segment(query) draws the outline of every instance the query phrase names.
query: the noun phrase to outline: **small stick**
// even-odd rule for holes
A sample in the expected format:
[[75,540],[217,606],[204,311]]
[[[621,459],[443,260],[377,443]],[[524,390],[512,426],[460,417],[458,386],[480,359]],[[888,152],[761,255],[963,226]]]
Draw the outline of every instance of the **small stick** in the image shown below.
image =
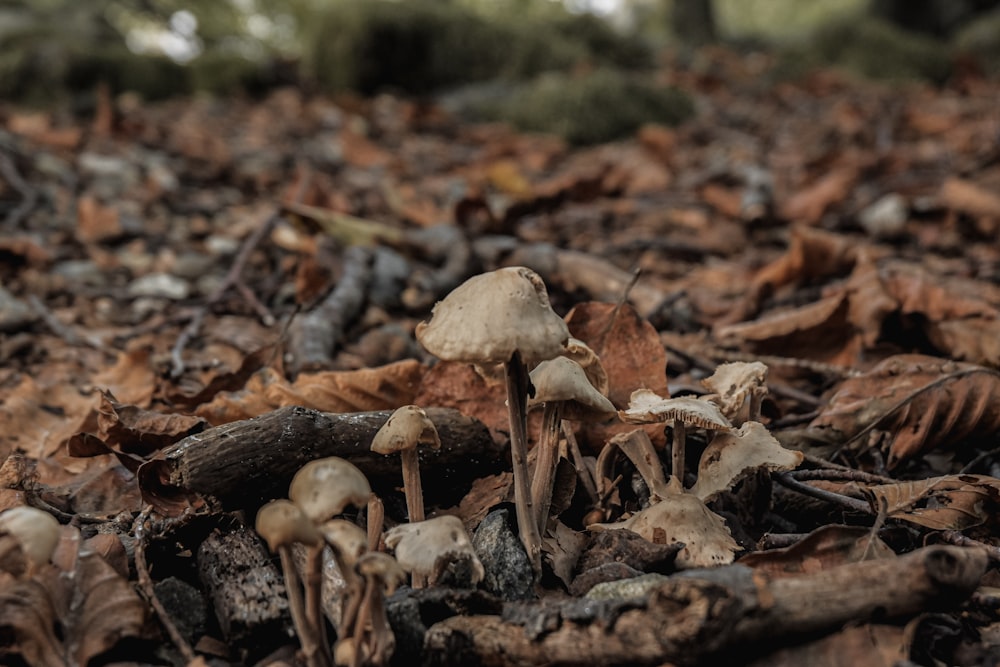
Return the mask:
[[596,503],[598,499],[598,495],[596,483],[591,469],[587,466],[572,428],[567,420],[561,420],[562,432],[567,442],[569,451],[578,476],[592,503]]
[[144,596],[154,610],[162,626],[187,663],[192,663],[197,660],[197,656],[187,641],[181,634],[156,595],[154,586],[150,576],[145,557],[146,534],[144,525],[152,511],[152,507],[147,505],[136,519],[133,528],[133,533],[135,537],[135,549],[134,554],[139,586]]
[[817,499],[839,505],[851,511],[870,515],[874,514],[870,505],[866,502],[815,487],[800,481],[786,473],[774,475],[776,481],[787,488]]

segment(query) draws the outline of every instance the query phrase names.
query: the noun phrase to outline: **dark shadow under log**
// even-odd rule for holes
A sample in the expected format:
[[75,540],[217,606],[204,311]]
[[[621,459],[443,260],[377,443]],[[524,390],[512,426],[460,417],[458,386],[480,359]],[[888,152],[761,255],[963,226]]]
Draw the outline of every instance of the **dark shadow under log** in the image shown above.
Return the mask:
[[[398,456],[385,456],[369,451],[371,440],[392,411],[335,414],[299,407],[285,407],[255,418],[222,425],[188,437],[163,450],[157,458],[140,467],[138,474],[143,499],[161,513],[173,517],[206,501],[220,509],[253,509],[272,499],[286,496],[292,475],[306,462],[328,456],[339,456],[356,464],[374,485],[402,485],[401,466]],[[420,450],[421,471],[427,504],[456,504],[473,480],[505,466],[506,447],[494,441],[483,423],[449,408],[427,408],[426,412],[437,428],[442,442],[440,450]]]

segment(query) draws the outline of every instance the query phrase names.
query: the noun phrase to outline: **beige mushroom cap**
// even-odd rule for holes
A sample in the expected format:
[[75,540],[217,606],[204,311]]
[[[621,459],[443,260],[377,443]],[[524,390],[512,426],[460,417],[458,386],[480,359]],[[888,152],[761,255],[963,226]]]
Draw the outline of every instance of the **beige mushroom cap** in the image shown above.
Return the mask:
[[406,572],[399,562],[390,555],[380,552],[367,552],[359,558],[355,567],[358,574],[366,578],[377,578],[383,583],[385,593],[390,596],[405,580]]
[[444,360],[483,364],[509,361],[516,350],[524,360],[529,365],[555,357],[564,352],[569,333],[566,323],[552,310],[544,283],[536,273],[524,267],[509,267],[471,277],[434,306],[430,321],[417,324],[416,337],[426,350]]
[[440,440],[436,427],[424,410],[415,405],[406,405],[395,410],[385,423],[376,433],[372,441],[371,450],[379,454],[388,455],[406,449],[414,448],[420,445],[428,446],[434,449],[440,448]]
[[731,489],[749,473],[761,469],[772,471],[785,471],[795,469],[804,460],[804,454],[799,451],[786,449],[771,435],[763,424],[751,420],[732,432],[716,433],[701,455],[697,482],[689,492],[703,500],[707,500],[718,492]]
[[371,493],[370,483],[359,469],[347,460],[337,457],[328,457],[309,462],[294,475],[289,490],[289,498],[313,521],[318,524],[342,513],[349,505],[359,507],[366,505]]
[[474,550],[470,539],[460,519],[451,515],[443,515],[438,517],[419,522],[399,525],[389,530],[385,536],[385,544],[393,549],[397,560],[404,570],[418,575],[431,576],[434,572],[439,559],[468,557],[472,563],[474,583],[482,580],[485,575],[484,569]]
[[302,510],[289,500],[279,499],[266,504],[259,510],[256,518],[255,529],[267,543],[270,550],[275,551],[282,546],[287,546],[296,542],[311,546],[320,543],[321,535],[310,519],[304,514]]
[[531,380],[535,388],[535,395],[530,403],[541,403],[553,401],[564,401],[564,416],[568,419],[599,419],[609,417],[617,412],[614,405],[591,384],[581,366],[573,360],[561,356],[540,363],[530,374]]
[[325,542],[338,552],[346,564],[353,567],[359,557],[367,551],[368,545],[367,532],[352,522],[341,519],[332,519],[319,526],[319,530]]
[[16,540],[29,563],[36,568],[49,561],[59,541],[60,526],[57,520],[47,512],[28,506],[19,506],[0,512],[0,532],[13,536]]
[[608,396],[610,386],[608,375],[595,351],[583,341],[571,336],[567,344],[567,351],[562,355],[578,363],[583,369],[589,381],[600,394]]
[[732,425],[715,404],[707,401],[685,396],[673,398],[664,398],[647,389],[638,389],[631,394],[628,409],[618,412],[624,422],[639,424],[672,421],[678,421],[690,426],[712,430],[732,430]]

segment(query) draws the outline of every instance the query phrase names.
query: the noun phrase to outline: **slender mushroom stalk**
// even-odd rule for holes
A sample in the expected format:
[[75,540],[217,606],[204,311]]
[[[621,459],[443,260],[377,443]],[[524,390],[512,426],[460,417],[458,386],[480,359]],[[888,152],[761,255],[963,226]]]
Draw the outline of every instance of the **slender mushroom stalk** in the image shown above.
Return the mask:
[[[349,461],[336,457],[328,457],[309,462],[295,474],[289,488],[289,498],[317,526],[342,513],[348,506],[361,507],[367,503],[372,493],[367,479],[361,471]],[[322,555],[323,541],[312,546],[307,561],[308,571],[305,578],[305,604],[307,619],[316,630],[318,640],[328,652],[326,624],[322,609]]]
[[430,321],[417,324],[416,337],[427,350],[442,359],[483,365],[503,363],[510,422],[510,434],[516,509],[520,537],[536,575],[541,572],[541,540],[531,499],[527,455],[526,403],[530,385],[526,364],[534,364],[561,355],[570,336],[566,324],[551,308],[544,283],[536,273],[524,267],[509,267],[470,278],[435,306]]
[[[408,405],[397,408],[375,435],[370,450],[385,455],[399,452],[401,458],[404,489],[409,521],[419,522],[424,520],[425,514],[417,448],[420,444],[436,449],[440,448],[440,440],[436,427],[423,410],[415,405]],[[415,576],[412,581],[413,588],[422,588],[424,584],[423,578]]]
[[363,593],[361,581],[355,571],[355,567],[360,556],[367,551],[368,537],[365,531],[353,523],[342,519],[333,519],[326,522],[319,529],[326,543],[331,549],[334,559],[345,585],[344,594],[341,599],[340,619],[338,626],[338,635],[342,637],[352,635],[358,607]]
[[[359,611],[352,642],[355,653],[355,666],[360,664],[359,657],[366,653],[368,663],[379,666],[388,664],[395,647],[395,638],[388,621],[385,604],[385,597],[392,594],[405,578],[405,574],[401,567],[392,557],[380,552],[368,552],[359,559],[356,567],[364,582],[364,596]],[[358,651],[363,645],[366,650]]]
[[676,418],[673,422],[671,448],[671,474],[679,480],[683,486],[684,478],[686,451],[686,426],[684,421]]
[[284,577],[290,612],[306,663],[310,667],[325,667],[331,663],[319,638],[318,629],[311,622],[306,610],[306,604],[302,596],[302,588],[291,554],[290,545],[295,542],[314,547],[322,544],[321,536],[313,524],[296,505],[289,501],[281,499],[270,502],[260,509],[256,518],[256,530],[267,543],[270,549],[279,555]]
[[547,527],[557,466],[561,422],[564,415],[569,419],[593,421],[613,416],[616,412],[613,404],[591,384],[583,369],[577,362],[565,357],[558,357],[540,363],[532,372],[530,377],[536,389],[536,394],[533,400],[544,404],[542,430],[537,446],[537,454],[534,474],[532,478],[531,495],[539,531],[544,534]]
[[379,551],[385,514],[384,504],[380,498],[373,492],[370,496],[367,505],[367,529],[368,549],[371,551]]

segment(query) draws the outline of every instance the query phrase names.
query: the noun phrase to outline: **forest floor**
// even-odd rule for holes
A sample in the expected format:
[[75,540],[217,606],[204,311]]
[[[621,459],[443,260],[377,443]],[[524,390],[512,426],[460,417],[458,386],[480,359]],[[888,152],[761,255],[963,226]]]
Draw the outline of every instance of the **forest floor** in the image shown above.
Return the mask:
[[[247,530],[260,504],[285,495],[294,470],[311,456],[336,454],[359,465],[384,504],[386,527],[407,520],[398,473],[366,451],[373,433],[393,409],[409,404],[461,411],[435,413],[443,447],[421,454],[428,516],[456,514],[473,536],[487,575],[476,591],[455,585],[399,589],[388,602],[398,664],[707,664],[725,656],[733,664],[800,665],[996,664],[1000,657],[1000,408],[1000,82],[960,71],[943,87],[865,82],[826,69],[792,81],[773,78],[767,56],[742,57],[719,49],[660,75],[697,98],[697,116],[679,127],[646,126],[628,140],[583,148],[498,125],[467,125],[429,104],[389,96],[334,101],[285,88],[259,100],[195,98],[153,103],[102,94],[88,116],[0,108],[0,510],[28,504],[59,519],[59,541],[49,562],[28,565],[10,534],[0,542],[0,662],[41,667],[69,664],[293,664],[296,647],[275,557]],[[435,304],[468,277],[504,266],[528,266],[544,279],[553,309],[601,359],[616,417],[570,424],[543,543],[543,576],[533,584],[522,553],[493,546],[514,535],[508,416],[501,381],[457,362],[438,362],[417,343],[413,332]],[[705,400],[658,409],[636,405],[638,389]],[[683,489],[672,478],[671,439],[686,429]],[[344,583],[327,567],[325,609],[336,622]],[[596,525],[626,522],[642,541]],[[529,437],[538,440],[542,410],[531,410]],[[348,436],[344,413],[366,413]],[[366,526],[370,508],[348,516]],[[654,508],[683,508],[654,519]]]

